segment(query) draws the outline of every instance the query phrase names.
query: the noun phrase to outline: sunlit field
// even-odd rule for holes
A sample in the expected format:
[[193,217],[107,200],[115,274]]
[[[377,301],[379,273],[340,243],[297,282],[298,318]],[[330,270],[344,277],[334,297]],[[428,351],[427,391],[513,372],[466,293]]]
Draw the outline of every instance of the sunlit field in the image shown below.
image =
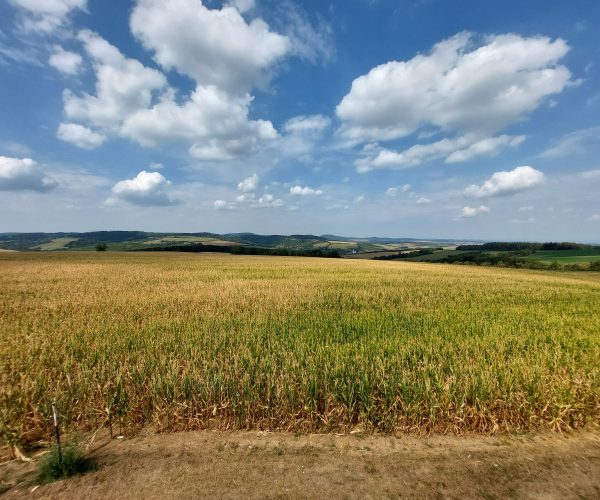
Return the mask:
[[3,442],[25,441],[30,436],[49,431],[50,403],[56,398],[65,426],[83,431],[111,425],[133,433],[146,426],[159,431],[207,428],[311,431],[454,432],[576,428],[600,419],[600,274],[533,271],[439,264],[200,254],[86,253],[0,254],[0,423]]

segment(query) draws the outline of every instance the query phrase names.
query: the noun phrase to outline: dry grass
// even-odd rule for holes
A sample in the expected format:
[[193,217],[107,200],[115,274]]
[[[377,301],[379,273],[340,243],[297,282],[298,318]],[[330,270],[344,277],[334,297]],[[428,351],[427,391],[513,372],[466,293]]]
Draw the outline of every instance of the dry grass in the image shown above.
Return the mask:
[[498,431],[544,427],[567,430],[600,419],[600,274],[575,274],[429,264],[218,255],[77,253],[43,254],[0,254],[0,428],[4,442],[22,440],[47,430],[51,399],[57,398],[66,426],[92,430],[109,421],[132,431],[149,424],[159,431],[206,428],[237,429],[254,428],[309,431],[346,431],[357,427],[388,432]]

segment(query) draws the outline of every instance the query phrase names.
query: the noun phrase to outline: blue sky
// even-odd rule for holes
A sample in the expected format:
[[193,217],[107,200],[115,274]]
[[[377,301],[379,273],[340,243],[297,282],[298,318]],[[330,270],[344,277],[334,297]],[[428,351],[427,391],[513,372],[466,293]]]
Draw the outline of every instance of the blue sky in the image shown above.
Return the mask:
[[330,233],[357,236],[600,241],[600,30],[600,3],[595,1],[344,0],[335,1],[299,0],[8,0],[0,4],[0,231],[80,231],[110,229],[186,232]]

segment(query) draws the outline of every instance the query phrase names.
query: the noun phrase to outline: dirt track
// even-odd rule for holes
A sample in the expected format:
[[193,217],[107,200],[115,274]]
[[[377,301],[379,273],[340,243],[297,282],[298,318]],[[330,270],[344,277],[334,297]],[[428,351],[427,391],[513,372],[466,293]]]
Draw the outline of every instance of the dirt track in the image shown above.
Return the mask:
[[297,436],[286,434],[202,432],[140,436],[131,439],[109,440],[105,437],[96,441],[94,454],[102,465],[97,472],[33,489],[34,465],[14,461],[0,466],[0,484],[14,484],[0,498],[129,498],[394,498],[402,497],[443,498],[600,498],[600,430],[563,436],[557,435],[502,437],[434,437],[430,438],[369,436]]

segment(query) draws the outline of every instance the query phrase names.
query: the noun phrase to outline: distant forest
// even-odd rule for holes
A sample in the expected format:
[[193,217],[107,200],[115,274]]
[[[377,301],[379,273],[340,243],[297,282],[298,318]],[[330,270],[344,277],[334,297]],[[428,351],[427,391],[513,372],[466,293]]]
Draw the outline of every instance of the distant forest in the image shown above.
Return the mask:
[[311,249],[295,250],[287,248],[265,248],[259,247],[214,245],[202,244],[190,244],[186,245],[180,245],[156,247],[138,250],[135,251],[168,252],[209,253],[227,253],[237,255],[258,255],[281,256],[316,257],[327,258],[340,258],[341,256],[337,250],[321,249]]

